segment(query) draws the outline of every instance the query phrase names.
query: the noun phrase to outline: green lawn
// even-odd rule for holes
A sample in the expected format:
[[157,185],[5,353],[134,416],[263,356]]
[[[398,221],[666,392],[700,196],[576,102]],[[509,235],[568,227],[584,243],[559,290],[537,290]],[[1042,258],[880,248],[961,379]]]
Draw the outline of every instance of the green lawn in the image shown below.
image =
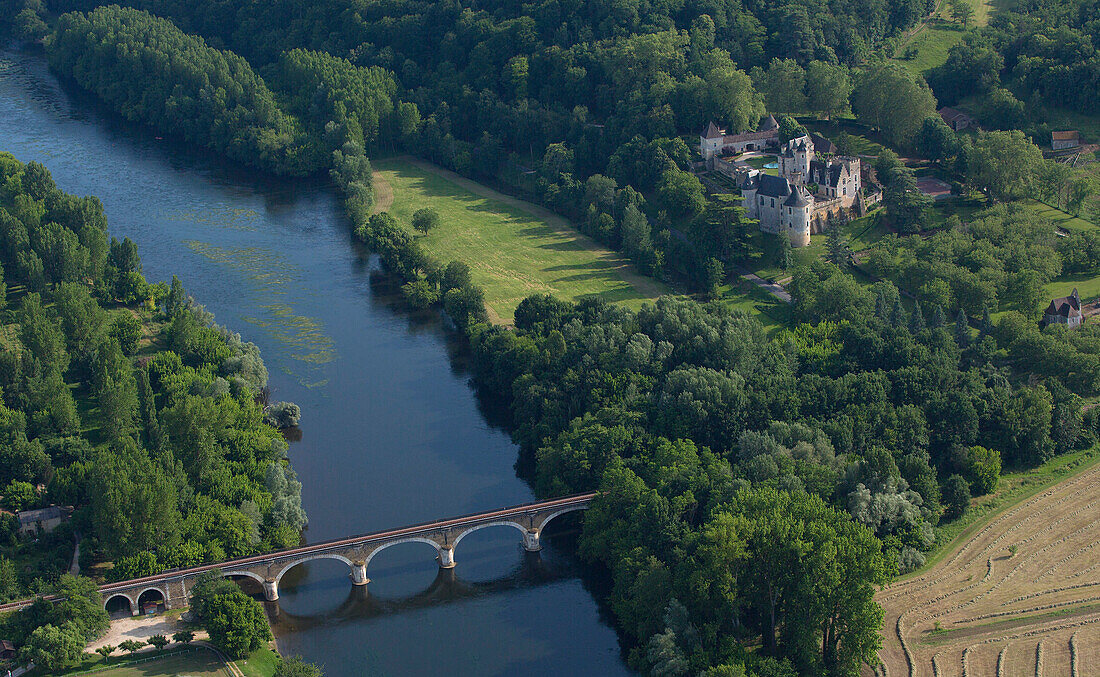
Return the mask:
[[454,175],[402,159],[387,159],[374,163],[378,176],[392,189],[393,201],[385,209],[407,227],[415,210],[429,206],[439,213],[442,224],[420,239],[424,248],[444,262],[462,260],[471,266],[474,282],[484,287],[488,307],[495,321],[511,323],[517,303],[531,294],[548,292],[567,300],[596,296],[634,308],[671,291],[664,284],[640,275],[627,259],[584,236],[561,219],[543,209],[493,192]]
[[269,648],[265,647],[252,653],[247,659],[235,661],[235,664],[246,677],[270,677],[274,674],[275,670],[278,665],[280,660],[277,654]]
[[[941,1],[937,12],[926,21],[924,25],[913,32],[911,38],[901,42],[893,58],[914,74],[921,74],[944,63],[951,48],[963,40],[968,29],[953,20],[949,2]],[[975,13],[968,28],[987,25],[993,9],[991,0],[968,0]],[[902,58],[911,48],[915,48],[917,52],[916,56],[910,59]]]
[[147,660],[142,660],[147,656],[140,654],[133,659],[122,657],[112,657],[110,664],[104,665],[102,657],[95,655],[86,659],[79,667],[57,673],[40,673],[36,671],[35,675],[73,676],[78,675],[92,675],[102,677],[232,677],[224,662],[208,649],[194,648],[185,653]]

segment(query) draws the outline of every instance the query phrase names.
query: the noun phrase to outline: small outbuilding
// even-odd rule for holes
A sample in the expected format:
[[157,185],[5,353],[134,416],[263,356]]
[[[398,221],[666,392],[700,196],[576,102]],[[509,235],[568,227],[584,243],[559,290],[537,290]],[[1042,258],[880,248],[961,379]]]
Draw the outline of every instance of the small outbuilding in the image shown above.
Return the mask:
[[1053,299],[1044,313],[1043,325],[1060,324],[1065,325],[1070,328],[1077,328],[1084,320],[1078,291],[1075,287],[1069,296]]
[[13,660],[16,655],[15,647],[9,640],[0,640],[0,660]]
[[976,121],[968,114],[959,110],[950,107],[946,107],[939,110],[938,113],[945,123],[954,131],[960,131],[967,128],[976,126]]
[[1078,131],[1074,130],[1069,130],[1065,131],[1053,131],[1051,134],[1051,148],[1056,151],[1076,148],[1080,146],[1080,135]]
[[51,532],[58,526],[69,518],[73,511],[72,506],[62,506],[52,505],[45,508],[17,512],[18,530],[21,535],[33,536],[38,534]]

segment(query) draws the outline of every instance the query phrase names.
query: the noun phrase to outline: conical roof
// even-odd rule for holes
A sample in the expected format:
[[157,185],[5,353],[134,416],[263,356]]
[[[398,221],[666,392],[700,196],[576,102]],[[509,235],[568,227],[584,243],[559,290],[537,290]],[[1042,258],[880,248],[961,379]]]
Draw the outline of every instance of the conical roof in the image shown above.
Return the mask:
[[808,198],[804,196],[801,187],[797,187],[783,203],[786,206],[797,208],[803,208],[810,205]]
[[702,136],[707,139],[720,138],[722,135],[721,131],[712,120],[706,128]]
[[759,127],[759,131],[768,131],[778,129],[778,124],[776,120],[773,115],[768,115],[761,123]]
[[746,177],[740,185],[741,190],[750,190],[756,187],[755,176],[751,173],[746,175]]

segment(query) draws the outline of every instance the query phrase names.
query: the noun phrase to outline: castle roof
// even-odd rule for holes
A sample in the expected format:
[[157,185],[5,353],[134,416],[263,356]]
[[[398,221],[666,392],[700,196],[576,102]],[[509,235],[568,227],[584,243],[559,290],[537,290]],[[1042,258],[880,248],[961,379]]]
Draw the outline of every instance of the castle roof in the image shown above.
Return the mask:
[[768,197],[783,198],[787,197],[792,191],[792,187],[789,181],[784,177],[775,176],[768,174],[761,174],[756,177],[756,187],[759,195]]
[[704,131],[703,136],[706,139],[722,138],[723,134],[722,132],[712,120],[708,125]]
[[758,128],[759,132],[760,131],[778,130],[778,124],[776,120],[773,115],[769,115],[763,120],[762,120]]
[[1053,299],[1045,312],[1046,316],[1078,317],[1081,316],[1080,301],[1078,291],[1075,287],[1069,296],[1057,298]]
[[784,206],[799,208],[803,208],[811,204],[807,197],[803,193],[802,188],[796,188],[784,202]]
[[835,144],[824,137],[811,133],[810,138],[816,153],[827,154],[836,154],[840,151]]

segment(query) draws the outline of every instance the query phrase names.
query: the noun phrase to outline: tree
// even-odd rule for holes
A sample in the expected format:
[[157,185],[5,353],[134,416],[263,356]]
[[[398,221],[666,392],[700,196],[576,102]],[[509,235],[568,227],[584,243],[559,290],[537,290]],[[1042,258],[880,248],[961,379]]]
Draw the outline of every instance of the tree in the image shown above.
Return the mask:
[[926,326],[921,307],[919,301],[914,303],[914,307],[910,319],[909,329],[911,333],[918,334],[926,328]]
[[842,218],[838,216],[836,217],[830,217],[827,222],[826,259],[835,265],[840,266],[848,263],[850,254],[846,238],[842,231]]
[[318,667],[310,663],[306,662],[299,656],[295,656],[282,659],[275,670],[273,677],[322,677],[322,672]]
[[780,142],[784,143],[790,140],[807,134],[807,130],[790,115],[780,115],[777,121],[779,138]]
[[172,636],[172,641],[182,644],[188,644],[194,640],[194,632],[185,630],[175,632]]
[[964,27],[968,26],[975,13],[973,8],[968,0],[951,0],[951,8],[952,18],[957,22],[961,23]]
[[127,652],[132,655],[141,650],[145,645],[146,643],[135,640],[129,639],[124,641],[120,642],[119,648]]
[[787,270],[792,266],[792,247],[789,234],[785,229],[777,235],[778,243],[777,263],[780,269]]
[[869,68],[862,74],[852,94],[852,108],[860,120],[881,130],[891,143],[902,146],[909,144],[926,118],[936,115],[936,103],[931,91],[920,75],[914,76],[898,63],[885,62]]
[[59,627],[47,624],[36,628],[29,636],[20,649],[19,654],[20,659],[25,662],[32,662],[41,669],[51,671],[63,669],[78,660],[82,654],[85,642],[79,628],[69,622]]
[[968,483],[961,475],[953,474],[945,481],[942,493],[942,499],[948,516],[955,518],[962,516],[969,507],[971,499],[970,487]]
[[440,217],[437,211],[431,208],[421,208],[414,213],[412,219],[412,225],[414,229],[426,235],[431,230],[440,224]]
[[668,212],[671,216],[681,219],[690,219],[702,212],[706,204],[704,189],[698,178],[692,174],[675,168],[670,168],[663,172],[657,187],[657,200]]
[[915,144],[917,152],[931,160],[940,163],[955,155],[958,151],[958,142],[954,131],[937,115],[925,119],[922,123],[916,137]]
[[979,446],[972,446],[966,451],[966,455],[961,465],[965,476],[968,480],[972,495],[980,496],[991,493],[996,489],[1001,471],[1001,456],[999,451]]
[[1035,188],[1039,173],[1044,164],[1041,151],[1019,130],[1007,131],[981,132],[974,143],[967,165],[967,174],[971,181],[984,190],[995,200],[1011,200],[1028,196]]
[[848,109],[852,86],[847,67],[822,61],[811,61],[806,70],[806,107],[828,119]]
[[5,509],[11,512],[17,512],[23,510],[32,506],[37,499],[37,493],[33,485],[27,482],[17,481],[13,481],[1,490],[3,494],[0,504]]
[[969,321],[963,309],[960,307],[956,316],[955,325],[955,339],[960,348],[965,349],[971,342],[970,328]]
[[173,275],[169,293],[165,300],[165,313],[170,317],[186,308],[188,300],[181,282],[177,276]]
[[170,641],[163,634],[157,634],[148,638],[147,643],[159,651],[163,649]]
[[117,647],[113,645],[109,644],[105,644],[95,649],[95,652],[103,656],[105,663],[109,662],[109,658],[110,654],[114,652]]
[[261,604],[235,586],[233,590],[220,593],[204,600],[200,620],[210,634],[211,643],[232,658],[237,659],[244,658],[271,639],[271,632]]
[[804,93],[806,82],[806,74],[802,67],[793,59],[773,59],[766,72],[754,71],[759,89],[763,92],[768,111],[780,113],[796,113],[806,110],[806,97]]

